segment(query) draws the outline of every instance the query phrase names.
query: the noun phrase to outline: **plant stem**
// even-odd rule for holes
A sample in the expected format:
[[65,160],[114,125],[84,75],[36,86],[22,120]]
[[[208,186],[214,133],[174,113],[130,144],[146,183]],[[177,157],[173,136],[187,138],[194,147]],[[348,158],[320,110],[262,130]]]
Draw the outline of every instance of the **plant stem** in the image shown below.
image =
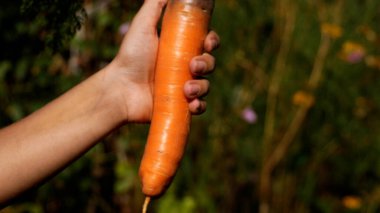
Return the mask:
[[[286,70],[286,58],[289,53],[290,49],[291,40],[293,33],[295,24],[296,12],[295,7],[290,2],[284,3],[289,7],[285,7],[282,1],[277,1],[277,5],[279,3],[280,15],[281,16],[285,17],[285,26],[282,35],[281,44],[279,52],[276,61],[273,74],[269,85],[266,116],[264,129],[263,144],[263,156],[262,161],[263,163],[260,180],[260,213],[265,213],[269,212],[270,182],[270,171],[265,167],[265,163],[267,159],[272,148],[272,144],[275,126],[276,111],[278,94],[281,86],[281,80]],[[280,29],[282,25],[282,21],[279,22]]]
[[[275,168],[285,156],[287,151],[294,140],[301,127],[302,124],[306,118],[308,112],[312,105],[303,105],[299,106],[286,132],[280,141],[271,153],[269,153],[274,131],[274,127],[276,107],[277,95],[280,85],[280,81],[284,71],[279,70],[284,68],[281,52],[280,51],[273,76],[271,85],[269,89],[268,100],[267,117],[265,126],[263,147],[264,145],[264,154],[263,165],[260,177],[260,213],[266,213],[270,212],[269,203],[271,191],[271,174]],[[331,38],[327,35],[322,34],[318,51],[314,63],[313,68],[307,83],[307,87],[310,93],[313,93],[318,87],[322,78],[323,71],[325,63],[331,44]],[[335,8],[334,18],[337,22],[340,12],[343,5],[343,1],[338,1]],[[285,30],[284,37],[288,36]],[[288,14],[293,14],[290,10]],[[289,25],[289,19],[286,25]]]

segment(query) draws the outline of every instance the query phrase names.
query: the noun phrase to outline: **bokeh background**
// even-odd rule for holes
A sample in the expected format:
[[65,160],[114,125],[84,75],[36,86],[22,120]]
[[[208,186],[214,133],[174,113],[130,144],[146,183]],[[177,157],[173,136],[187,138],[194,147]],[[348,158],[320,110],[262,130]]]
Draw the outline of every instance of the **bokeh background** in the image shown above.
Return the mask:
[[[207,99],[209,108],[205,114],[194,117],[187,151],[173,184],[165,195],[151,203],[149,212],[261,212],[318,212],[380,212],[380,45],[380,0],[273,0],[269,1],[247,0],[217,0],[211,27],[219,33],[222,43],[221,48],[214,53],[217,59],[217,69],[209,78],[212,87]],[[47,103],[106,65],[115,55],[123,35],[127,32],[131,19],[142,4],[142,0],[30,0],[0,1],[0,125],[4,126],[21,119]],[[2,211],[7,213],[20,212],[140,212],[143,201],[138,174],[138,169],[149,125],[126,125],[111,134],[70,166],[45,184],[26,193]]]

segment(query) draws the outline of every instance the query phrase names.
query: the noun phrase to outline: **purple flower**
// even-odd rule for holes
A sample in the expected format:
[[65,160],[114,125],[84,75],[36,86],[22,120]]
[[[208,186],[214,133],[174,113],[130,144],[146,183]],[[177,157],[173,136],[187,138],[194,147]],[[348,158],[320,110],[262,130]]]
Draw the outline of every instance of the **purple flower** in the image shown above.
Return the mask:
[[356,51],[354,52],[350,52],[352,53],[348,54],[347,59],[348,62],[353,63],[357,63],[361,62],[364,56],[364,52],[360,51]]
[[253,124],[257,122],[258,118],[256,113],[251,107],[247,107],[242,111],[241,115],[242,119],[246,121],[248,123]]
[[342,48],[340,55],[341,54],[342,59],[351,64],[358,63],[362,61],[366,54],[365,48],[360,44],[355,42],[350,41],[346,41],[343,45]]
[[128,32],[130,25],[130,23],[128,22],[124,22],[124,23],[120,25],[119,29],[119,33],[122,35],[124,35]]

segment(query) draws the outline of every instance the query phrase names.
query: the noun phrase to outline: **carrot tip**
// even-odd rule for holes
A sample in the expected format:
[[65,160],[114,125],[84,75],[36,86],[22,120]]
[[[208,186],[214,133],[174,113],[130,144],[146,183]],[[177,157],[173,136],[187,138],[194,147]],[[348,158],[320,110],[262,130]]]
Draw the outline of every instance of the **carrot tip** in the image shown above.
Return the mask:
[[148,195],[145,199],[143,206],[142,213],[146,213],[147,211],[148,206],[151,199]]

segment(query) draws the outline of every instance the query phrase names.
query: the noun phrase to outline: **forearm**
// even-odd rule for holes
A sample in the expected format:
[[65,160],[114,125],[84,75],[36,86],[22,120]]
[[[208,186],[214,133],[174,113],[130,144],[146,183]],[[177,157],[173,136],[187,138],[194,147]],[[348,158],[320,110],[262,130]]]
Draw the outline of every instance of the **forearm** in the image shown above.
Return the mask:
[[0,203],[4,202],[9,198],[13,197],[57,172],[93,146],[97,141],[122,123],[123,119],[123,111],[113,104],[112,95],[105,95],[106,92],[112,92],[105,89],[106,80],[104,72],[99,72],[41,109],[22,120],[10,126],[0,130],[0,182],[2,186],[0,193]]

